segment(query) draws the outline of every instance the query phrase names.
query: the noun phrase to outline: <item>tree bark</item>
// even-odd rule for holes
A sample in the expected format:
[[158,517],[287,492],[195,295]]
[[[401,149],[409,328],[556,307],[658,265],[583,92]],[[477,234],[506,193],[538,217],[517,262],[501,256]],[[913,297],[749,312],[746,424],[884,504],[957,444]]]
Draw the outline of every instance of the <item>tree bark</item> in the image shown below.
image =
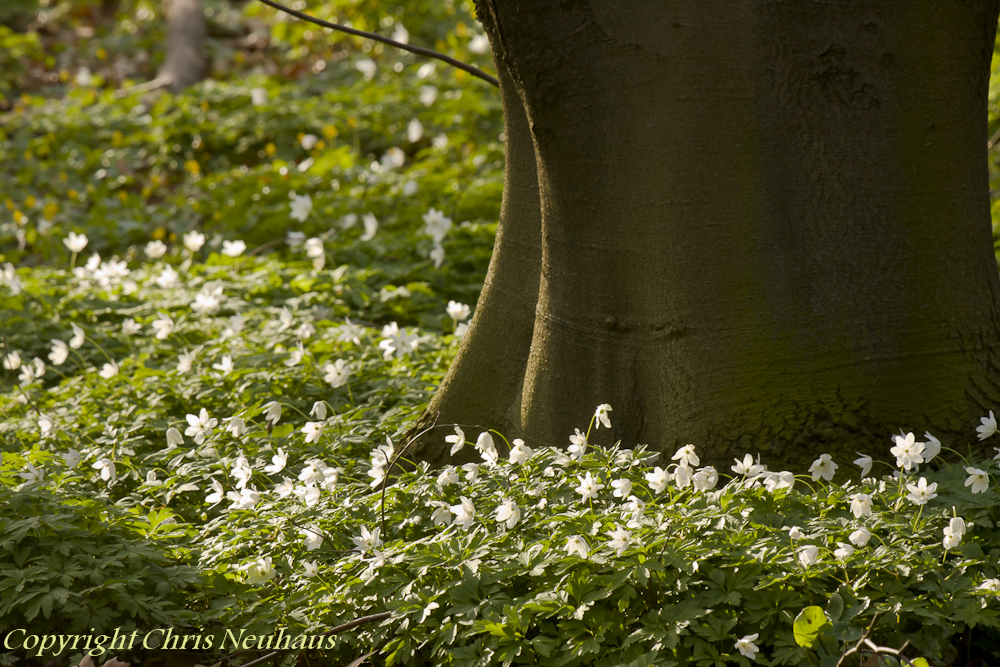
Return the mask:
[[[959,444],[974,440],[976,419],[1000,405],[1000,282],[992,249],[986,156],[987,87],[999,2],[995,0],[935,3],[740,1],[721,7],[698,0],[477,0],[477,12],[491,40],[500,77],[506,123],[508,160],[500,230],[483,297],[458,357],[422,421],[476,423],[524,438],[531,445],[566,445],[575,427],[585,428],[598,403],[612,404],[613,440],[668,451],[695,442],[704,460],[720,464],[745,452],[760,453],[764,462],[802,472],[823,451],[847,465],[857,450],[885,455],[893,432],[928,432]],[[434,462],[448,458],[440,431],[421,445],[419,455]]]
[[169,76],[169,82],[163,84],[170,90],[176,93],[200,81],[206,76],[208,68],[206,59],[203,52],[203,47],[207,34],[207,26],[201,0],[163,0],[168,23],[167,57],[157,77],[165,82]]

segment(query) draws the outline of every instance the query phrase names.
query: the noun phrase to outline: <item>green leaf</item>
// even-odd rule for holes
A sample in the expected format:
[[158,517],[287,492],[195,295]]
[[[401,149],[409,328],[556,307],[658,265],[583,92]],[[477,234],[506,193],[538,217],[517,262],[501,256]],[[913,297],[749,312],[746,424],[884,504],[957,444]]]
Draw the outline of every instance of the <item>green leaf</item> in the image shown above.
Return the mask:
[[930,667],[928,661],[923,657],[919,657],[909,662],[914,667]]
[[820,635],[830,624],[823,609],[818,606],[811,606],[803,609],[794,620],[793,629],[795,642],[800,646],[806,648],[811,648]]
[[844,599],[837,593],[833,593],[828,601],[826,611],[831,621],[835,622],[839,620],[844,610]]

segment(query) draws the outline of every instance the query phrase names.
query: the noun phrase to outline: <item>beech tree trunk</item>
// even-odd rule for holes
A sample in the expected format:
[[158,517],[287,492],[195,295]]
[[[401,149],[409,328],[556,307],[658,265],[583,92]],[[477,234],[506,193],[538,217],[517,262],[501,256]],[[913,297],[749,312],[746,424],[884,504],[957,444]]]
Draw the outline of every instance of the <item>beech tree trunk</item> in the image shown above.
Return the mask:
[[169,77],[166,87],[173,92],[178,92],[202,80],[207,73],[208,68],[203,48],[207,33],[207,25],[201,0],[164,0],[164,7],[168,22],[167,57],[158,75],[158,79]]
[[[987,89],[999,0],[872,3],[859,0],[706,3],[702,0],[477,0],[477,14],[489,34],[501,84],[507,151],[504,197],[495,250],[477,312],[456,360],[414,432],[434,421],[484,425],[537,446],[565,446],[575,427],[585,429],[597,404],[611,403],[612,433],[591,440],[666,450],[696,443],[704,461],[731,466],[731,457],[760,452],[764,463],[803,472],[820,452],[829,452],[844,467],[861,451],[885,455],[893,433],[927,431],[964,450],[981,415],[1000,406],[1000,282],[992,247],[987,174]],[[417,444],[417,455],[436,463],[449,457],[439,429]]]

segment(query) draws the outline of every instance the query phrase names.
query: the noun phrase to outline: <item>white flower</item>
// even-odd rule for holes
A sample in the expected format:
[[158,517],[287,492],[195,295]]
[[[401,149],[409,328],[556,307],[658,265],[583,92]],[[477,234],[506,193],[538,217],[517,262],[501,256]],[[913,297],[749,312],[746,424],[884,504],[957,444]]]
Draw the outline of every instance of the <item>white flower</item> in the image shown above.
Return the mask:
[[20,367],[22,362],[19,351],[15,350],[6,355],[3,362],[3,368],[10,370],[16,370]]
[[676,485],[680,488],[686,488],[692,484],[694,472],[691,467],[684,465],[679,465],[674,469],[673,479]]
[[808,567],[817,562],[819,555],[819,550],[817,546],[813,545],[807,545],[800,548],[798,552],[798,557],[800,562],[804,567]]
[[467,332],[469,327],[468,323],[462,322],[457,325],[454,332],[455,336],[460,339],[464,337]]
[[[611,425],[608,413],[614,409],[608,404],[601,404],[596,409],[594,417],[595,419],[595,428],[598,429],[603,425],[605,427],[610,429]],[[694,464],[697,465],[697,460]]]
[[568,555],[574,555],[574,554],[583,559],[587,559],[589,557],[590,547],[585,538],[579,535],[571,535],[568,539],[565,549]]
[[734,459],[735,465],[731,466],[731,470],[736,474],[744,476],[755,476],[764,470],[767,467],[757,463],[755,464],[752,456],[748,452],[744,457],[742,461],[738,459]]
[[226,494],[226,498],[233,502],[229,509],[236,510],[248,510],[254,508],[261,498],[259,493],[255,489],[249,488],[248,490],[245,486],[238,491],[231,491]]
[[194,437],[196,444],[201,445],[207,437],[211,436],[214,427],[218,424],[218,420],[210,417],[206,409],[202,408],[199,415],[187,414],[186,419],[189,425],[185,432],[188,437]]
[[222,375],[226,376],[234,370],[234,364],[231,355],[224,355],[220,363],[213,364],[213,369],[221,371]]
[[759,648],[753,643],[758,637],[758,633],[745,636],[736,642],[735,647],[743,656],[752,660],[755,659],[757,652],[759,652]]
[[285,468],[287,463],[287,455],[282,448],[279,447],[276,454],[272,456],[272,464],[265,467],[264,472],[271,474],[276,474]]
[[368,58],[361,58],[355,64],[355,68],[363,74],[365,80],[369,81],[374,77],[377,68],[375,62]]
[[417,76],[421,79],[425,79],[433,75],[436,69],[435,65],[431,62],[427,62],[420,67],[417,72]]
[[924,448],[924,444],[916,441],[912,432],[902,436],[894,436],[895,446],[889,450],[896,458],[896,466],[906,471],[923,462],[922,453]]
[[948,528],[955,534],[962,538],[966,532],[966,524],[963,518],[959,517],[954,517],[950,519]]
[[104,364],[99,372],[100,378],[109,379],[119,374],[119,365],[113,360]]
[[480,452],[481,456],[488,466],[493,467],[497,465],[499,458],[492,435],[487,431],[483,431],[479,436],[475,445],[476,449]]
[[26,466],[26,472],[19,473],[19,477],[25,479],[27,484],[40,483],[44,478],[44,470],[37,468],[31,463],[27,461]]
[[324,257],[324,248],[323,241],[317,237],[313,237],[304,242],[304,249],[307,256],[314,259]]
[[978,586],[978,590],[982,590],[995,593],[1000,592],[1000,579],[992,578],[994,579],[986,579]]
[[64,463],[68,468],[75,468],[79,464],[82,459],[82,457],[76,449],[71,448],[69,451],[62,455]]
[[370,241],[376,234],[379,228],[379,224],[375,215],[371,213],[365,213],[362,219],[365,230],[364,234],[360,238],[361,241]]
[[871,538],[871,533],[867,528],[861,527],[850,533],[849,537],[849,541],[858,547],[864,547]]
[[276,401],[271,401],[263,406],[265,413],[265,419],[273,424],[272,426],[280,420],[282,413],[282,407],[280,403]]
[[441,473],[438,475],[437,480],[438,485],[442,487],[452,484],[456,484],[460,482],[459,476],[455,467],[450,465],[448,465],[443,468]]
[[393,322],[388,325],[385,325],[382,330],[382,336],[385,338],[379,342],[379,346],[383,351],[383,357],[387,360],[391,359],[394,355],[398,358],[402,359],[408,354],[416,350],[418,346],[418,336],[415,334],[408,334],[405,328],[400,330],[396,322]]
[[924,449],[921,454],[924,462],[928,462],[936,456],[940,452],[942,443],[928,432],[925,432],[924,435],[927,440],[924,444]]
[[417,119],[412,119],[409,123],[407,129],[407,138],[410,143],[414,143],[418,141],[422,138],[424,129],[422,123]]
[[470,306],[451,300],[448,303],[446,311],[449,317],[457,323],[468,318],[471,312]]
[[533,450],[529,447],[520,439],[513,439],[513,446],[509,453],[509,462],[512,464],[523,464],[534,454]]
[[591,472],[587,471],[586,476],[577,476],[581,484],[574,490],[582,495],[582,502],[587,502],[597,495],[598,491],[606,487],[591,476]]
[[298,486],[293,489],[293,494],[303,502],[307,507],[311,507],[317,504],[321,496],[321,491],[317,488],[313,486]]
[[178,356],[178,360],[177,371],[180,373],[186,373],[190,371],[193,363],[197,357],[195,352],[188,353],[186,350],[179,355]]
[[313,203],[310,195],[295,195],[290,204],[291,212],[290,217],[300,222],[304,222],[311,212],[313,208]]
[[241,489],[245,488],[251,479],[253,472],[246,457],[241,454],[233,463],[231,473],[233,477],[237,480],[236,488]]
[[259,585],[264,583],[274,577],[276,572],[272,564],[272,558],[268,556],[248,564],[244,566],[246,582],[251,585]]
[[352,370],[350,364],[343,359],[338,359],[332,364],[328,363],[323,366],[323,370],[326,374],[324,377],[324,381],[330,384],[335,388],[343,386],[352,374]]
[[308,422],[301,428],[301,432],[306,435],[305,442],[308,443],[318,442],[323,432],[323,424],[320,422]]
[[615,524],[614,529],[608,533],[612,539],[608,541],[607,546],[616,552],[619,557],[627,550],[631,543],[631,533],[627,530]]
[[569,437],[571,444],[568,449],[571,458],[577,461],[581,460],[587,448],[587,437],[578,428],[574,430],[576,434]]
[[167,246],[161,241],[155,240],[146,244],[144,251],[148,258],[155,259],[162,257],[167,252]]
[[421,86],[419,96],[420,101],[426,106],[431,106],[437,100],[439,90],[434,86],[426,85],[425,86]]
[[804,534],[798,526],[793,526],[789,528],[789,535],[790,539],[794,540],[798,540],[804,538]]
[[300,534],[303,535],[304,541],[303,539],[304,545],[307,551],[312,551],[320,548],[324,539],[320,532],[314,527],[299,530]]
[[327,406],[325,402],[321,401],[314,402],[314,403],[310,412],[310,415],[315,417],[320,420],[325,420],[327,415]]
[[[446,217],[443,213],[431,207],[422,217],[425,224],[424,233],[431,237],[436,244],[440,244],[450,230],[453,225],[451,218]],[[452,301],[449,302],[448,311],[449,316],[458,321],[465,319],[468,315],[469,310],[468,306],[464,306],[465,314],[463,317],[457,317],[451,313],[453,308],[457,308],[460,312],[462,304]]]
[[101,479],[110,483],[113,483],[117,477],[117,471],[115,463],[105,456],[93,464],[92,468],[99,470]]
[[822,478],[828,481],[832,480],[838,467],[830,455],[823,453],[819,459],[815,460],[809,470],[814,481],[818,480]]
[[305,562],[302,563],[303,567],[303,576],[307,578],[312,578],[318,575],[319,566],[317,562],[313,561]]
[[251,99],[253,106],[264,106],[268,104],[269,98],[268,92],[265,88],[259,87],[255,87],[250,90]]
[[993,411],[991,410],[988,416],[980,419],[981,425],[977,429],[979,440],[984,440],[996,433],[998,429],[996,420]]
[[[446,251],[440,243],[434,243],[433,247],[428,256],[433,260],[435,268],[440,268],[443,263],[446,256]],[[456,335],[457,333],[457,326],[456,328]]]
[[718,482],[718,474],[715,468],[711,466],[707,466],[698,470],[692,477],[692,483],[695,491],[702,492],[708,491],[714,489]]
[[513,529],[520,520],[521,516],[521,512],[513,501],[506,500],[499,507],[496,514],[496,520],[501,523],[506,523],[507,529]]
[[223,245],[222,254],[231,257],[237,257],[243,253],[246,249],[246,245],[244,241],[240,240],[232,241],[224,240]]
[[916,484],[912,483],[907,484],[907,488],[910,492],[906,498],[915,504],[920,505],[926,504],[930,500],[937,497],[936,491],[937,483],[928,484],[925,478],[921,477]]
[[479,472],[479,466],[475,463],[466,463],[461,467],[466,474],[466,478],[469,483],[475,483],[478,478]]
[[158,319],[151,323],[152,328],[156,331],[155,337],[160,340],[164,340],[168,337],[175,327],[175,323],[169,316],[162,312],[158,313]]
[[864,478],[871,470],[873,463],[871,456],[860,454],[862,453],[857,453],[859,457],[853,463],[861,468],[861,477]]
[[217,480],[213,479],[211,481],[211,486],[214,492],[205,497],[205,502],[214,505],[221,501],[225,494],[223,488]]
[[673,456],[671,460],[677,460],[679,461],[678,465],[684,467],[692,467],[700,465],[700,460],[695,451],[695,447],[693,444],[689,444],[679,449]]
[[943,529],[944,536],[942,541],[944,549],[949,550],[956,547],[960,543],[962,535],[957,533],[950,528],[952,527],[947,527]]
[[79,349],[83,344],[86,337],[84,330],[74,323],[70,323],[74,333],[68,344],[72,349]]
[[309,151],[316,146],[319,140],[317,136],[313,134],[304,134],[300,140],[300,144],[304,150]]
[[452,456],[462,449],[466,441],[464,432],[460,427],[456,426],[454,428],[456,434],[447,436],[445,438],[446,443],[453,445],[450,452]]
[[166,266],[155,280],[156,284],[163,289],[171,289],[177,286],[179,282],[179,274],[170,266]]
[[241,417],[235,416],[224,420],[227,424],[226,429],[233,437],[240,437],[248,431],[245,421]]
[[300,342],[289,352],[289,358],[283,363],[287,367],[293,367],[299,364],[307,354],[304,348],[304,344]]
[[863,516],[871,516],[871,499],[869,495],[860,493],[851,495],[851,504],[850,508],[856,519],[860,519]]
[[783,471],[779,472],[764,472],[764,485],[767,490],[771,492],[781,489],[791,489],[794,484],[794,474],[789,471]]
[[79,253],[88,245],[88,237],[84,234],[77,234],[73,232],[70,232],[67,238],[63,240],[64,245],[73,253]]
[[480,54],[486,54],[490,49],[489,41],[486,35],[477,33],[470,41],[468,49],[473,53]]
[[854,553],[855,549],[851,545],[841,542],[837,542],[838,548],[834,552],[834,556],[838,559],[843,561],[850,557]]
[[175,427],[169,427],[166,432],[166,438],[168,447],[174,447],[183,444],[183,438],[179,430]]
[[364,333],[364,329],[360,326],[351,322],[349,318],[345,318],[345,323],[336,328],[337,334],[337,340],[340,342],[352,342],[356,345],[360,345],[360,338]]
[[667,487],[670,477],[670,473],[659,467],[655,467],[653,471],[645,474],[645,478],[649,483],[652,490],[658,494],[663,492]]
[[476,511],[472,501],[464,496],[460,496],[460,505],[451,506],[450,510],[455,516],[454,523],[461,525],[466,531],[472,526],[475,516]]
[[971,491],[973,494],[985,492],[989,486],[989,477],[987,472],[981,469],[966,466],[965,470],[970,475],[965,482],[965,486],[971,486]]
[[206,240],[205,235],[196,231],[192,231],[183,235],[183,243],[186,248],[193,253],[198,251],[204,244]]
[[614,489],[613,496],[619,498],[626,498],[630,495],[632,488],[632,482],[627,479],[618,479],[611,482],[611,486]]
[[48,357],[54,365],[60,365],[65,362],[69,354],[69,346],[62,340],[56,339],[52,341],[52,349]]

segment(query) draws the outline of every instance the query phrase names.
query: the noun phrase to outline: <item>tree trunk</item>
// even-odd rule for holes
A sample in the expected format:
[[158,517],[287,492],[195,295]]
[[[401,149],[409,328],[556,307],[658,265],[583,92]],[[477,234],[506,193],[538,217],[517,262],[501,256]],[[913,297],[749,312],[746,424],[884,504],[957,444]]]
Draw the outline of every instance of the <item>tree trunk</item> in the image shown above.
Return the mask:
[[201,0],[164,0],[165,11],[168,21],[167,57],[156,79],[163,81],[165,86],[173,92],[178,92],[202,80],[207,73],[207,62],[203,52],[203,47],[207,34],[206,21]]
[[[857,450],[884,455],[898,429],[973,442],[978,418],[1000,405],[1000,282],[992,249],[986,156],[987,87],[999,2],[994,0],[937,3],[837,1],[824,3],[739,1],[721,7],[698,0],[477,0],[478,16],[489,33],[500,76],[507,136],[505,191],[497,244],[477,313],[456,360],[420,423],[476,423],[525,439],[530,446],[566,445],[575,427],[585,428],[598,403],[612,404],[612,433],[598,442],[642,443],[670,452],[690,441],[710,463],[758,451],[766,463],[802,472],[823,451],[847,465]],[[448,458],[440,430],[418,444],[418,455],[435,462]]]

